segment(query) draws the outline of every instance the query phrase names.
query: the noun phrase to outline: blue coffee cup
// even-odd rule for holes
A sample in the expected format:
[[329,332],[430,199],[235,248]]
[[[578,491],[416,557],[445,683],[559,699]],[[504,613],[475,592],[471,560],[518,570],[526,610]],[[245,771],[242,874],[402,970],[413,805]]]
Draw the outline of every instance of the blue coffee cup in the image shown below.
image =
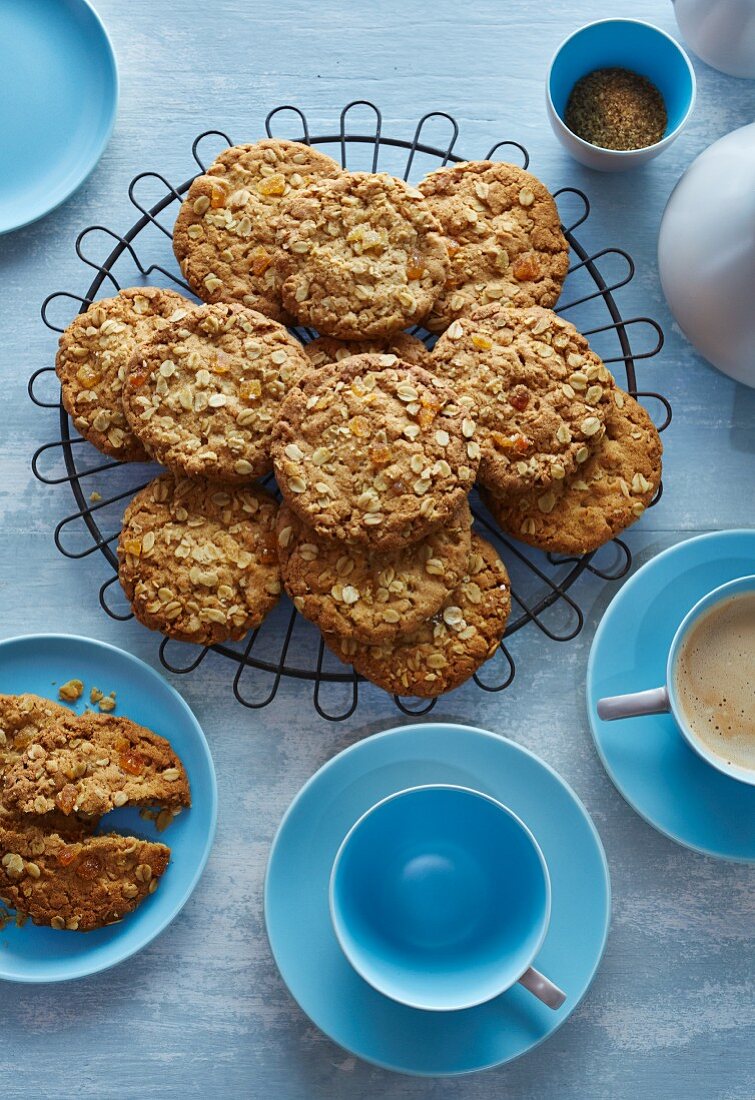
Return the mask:
[[430,784],[401,791],[376,804],[355,823],[340,846],[333,865],[330,883],[330,909],[334,930],[341,947],[354,969],[379,992],[405,1005],[426,1010],[460,1010],[484,1003],[519,982],[552,1009],[561,1007],[566,995],[532,966],[548,929],[551,901],[550,881],[545,859],[532,833],[514,812],[487,795],[459,786]]

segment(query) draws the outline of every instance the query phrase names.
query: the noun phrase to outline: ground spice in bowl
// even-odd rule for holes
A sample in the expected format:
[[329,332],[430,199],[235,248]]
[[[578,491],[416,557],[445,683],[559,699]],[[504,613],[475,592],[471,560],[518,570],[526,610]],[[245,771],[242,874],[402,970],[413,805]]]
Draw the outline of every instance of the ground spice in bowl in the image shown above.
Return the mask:
[[666,131],[667,115],[664,101],[657,87],[646,78],[632,71],[621,68],[605,68],[589,73],[576,82],[570,94],[564,117],[567,126],[577,136],[595,146],[607,149],[626,150],[645,148],[660,141]]

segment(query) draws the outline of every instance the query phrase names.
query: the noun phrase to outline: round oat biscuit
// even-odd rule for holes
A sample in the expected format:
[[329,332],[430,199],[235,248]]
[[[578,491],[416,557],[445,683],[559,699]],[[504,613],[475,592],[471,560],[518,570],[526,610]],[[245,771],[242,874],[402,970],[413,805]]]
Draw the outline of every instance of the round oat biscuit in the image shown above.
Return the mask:
[[373,683],[394,694],[433,697],[451,690],[468,680],[480,666],[494,654],[503,636],[510,609],[510,589],[507,571],[493,547],[474,533],[467,573],[439,611],[412,633],[379,645],[367,645],[335,635],[324,635],[327,644],[339,658]]
[[453,319],[491,302],[522,307],[535,304],[550,307],[556,303],[567,273],[569,247],[561,229],[557,207],[548,189],[532,174],[508,163],[484,161],[463,163],[432,172],[418,186],[442,227],[450,257],[450,276],[426,323],[431,331],[443,331]]
[[329,157],[305,144],[284,140],[266,139],[255,143],[233,146],[219,155],[206,172],[195,178],[182,205],[175,224],[173,238],[174,251],[186,280],[198,296],[207,302],[236,301],[283,323],[289,320],[281,304],[279,279],[273,262],[275,253],[274,228],[281,202],[316,179],[341,175],[341,168]]
[[422,368],[403,365],[395,356],[368,354],[353,357],[309,373],[283,402],[273,438],[273,457],[278,485],[293,511],[321,537],[369,545],[376,551],[398,550],[428,534],[455,514],[473,484],[479,457],[473,421],[465,415],[444,383]]
[[418,190],[389,175],[359,172],[317,181],[283,201],[276,236],[278,248],[276,263],[281,278],[283,305],[303,324],[315,328],[320,334],[351,340],[389,336],[413,324],[424,321],[447,278],[448,256],[439,225]]
[[658,432],[644,408],[628,395],[617,389],[613,393],[614,406],[606,419],[606,432],[596,450],[572,476],[556,483],[547,491],[533,490],[507,500],[485,492],[484,500],[501,529],[536,548],[566,554],[583,554],[595,550],[613,538],[641,516],[657,491],[661,476],[662,445]]
[[428,367],[430,363],[430,352],[424,342],[417,337],[405,332],[400,332],[388,338],[368,340],[344,341],[329,337],[319,337],[304,345],[304,350],[312,366],[317,367],[338,362],[352,355],[370,353],[393,354],[406,364]]
[[134,353],[123,393],[123,404],[129,423],[149,453],[179,476],[202,477],[231,484],[243,484],[272,470],[270,447],[273,426],[283,397],[301,373],[311,368],[299,342],[279,323],[237,304],[204,304],[157,333]]
[[333,541],[321,539],[283,503],[278,518],[278,551],[284,585],[298,610],[325,632],[370,643],[384,642],[413,631],[440,609],[467,570],[471,545],[471,513],[466,500],[449,522],[419,542],[389,553],[376,552],[367,547],[356,550]]
[[118,545],[120,581],[137,619],[148,627],[173,638],[205,645],[242,638],[249,630],[257,627],[276,603],[281,589],[275,541],[276,501],[260,488],[226,488],[205,481],[174,478],[170,473],[159,476],[135,496],[126,510]]
[[194,305],[175,291],[151,287],[123,289],[114,297],[96,301],[83,313],[78,315],[61,335],[56,360],[56,371],[61,383],[63,404],[81,435],[104,453],[124,461],[148,461],[148,455],[126,421],[122,405],[122,393],[129,360],[139,346],[166,325],[169,320],[184,316]]
[[437,342],[432,355],[433,369],[454,391],[460,404],[475,407],[481,456],[479,482],[497,494],[520,493],[532,488],[543,488],[571,473],[577,465],[585,460],[600,441],[614,386],[614,378],[573,325],[549,310],[535,306],[521,310],[490,305],[477,310],[470,316],[456,319]]

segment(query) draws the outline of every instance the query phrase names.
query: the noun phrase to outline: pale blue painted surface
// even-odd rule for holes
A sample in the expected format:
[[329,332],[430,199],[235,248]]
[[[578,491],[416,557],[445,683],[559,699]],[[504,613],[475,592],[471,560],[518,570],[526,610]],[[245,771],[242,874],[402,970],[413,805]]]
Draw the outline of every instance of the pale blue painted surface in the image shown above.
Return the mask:
[[[613,874],[614,922],[604,963],[585,1003],[550,1043],[508,1068],[464,1080],[432,1082],[396,1077],[355,1062],[321,1036],[290,1001],[271,963],[262,925],[261,891],[268,844],[285,806],[313,769],[359,736],[395,722],[394,706],[378,691],[368,691],[356,716],[343,726],[329,726],[311,713],[300,684],[284,684],[275,705],[255,716],[232,702],[227,664],[210,657],[199,676],[175,681],[204,724],[214,752],[220,788],[219,836],[206,875],[185,913],[159,941],[132,963],[87,982],[50,989],[5,986],[0,992],[0,1060],[4,1096],[114,1097],[224,1094],[297,1100],[497,1098],[716,1097],[739,1100],[755,1096],[753,949],[755,878],[751,869],[698,858],[656,835],[625,806],[603,773],[593,750],[584,713],[584,673],[592,633],[614,587],[586,578],[580,592],[587,628],[571,645],[556,645],[529,628],[511,643],[520,671],[511,689],[496,698],[465,688],[438,707],[435,715],[507,732],[554,764],[584,800],[604,839]],[[582,0],[563,6],[512,0],[359,3],[238,0],[99,0],[121,64],[122,100],[114,138],[99,168],[78,195],[43,222],[0,241],[3,403],[0,562],[3,637],[32,630],[72,629],[120,644],[156,665],[156,639],[136,624],[113,624],[98,608],[95,589],[107,573],[98,558],[73,563],[58,557],[50,539],[52,523],[71,507],[68,492],[40,487],[29,472],[29,455],[54,431],[54,417],[30,406],[24,390],[30,372],[51,360],[55,343],[38,319],[39,302],[52,289],[84,290],[88,277],[72,251],[76,231],[94,221],[124,229],[133,219],[125,188],[135,172],[154,167],[176,181],[191,173],[190,140],[202,129],[219,126],[239,140],[256,138],[268,109],[287,100],[307,108],[315,129],[333,129],[342,104],[365,95],[382,105],[387,133],[408,136],[424,111],[447,108],[462,122],[458,151],[474,157],[505,136],[529,146],[533,167],[551,186],[582,185],[593,199],[593,215],[581,234],[589,246],[622,245],[635,256],[639,274],[621,296],[625,316],[652,312],[666,327],[667,349],[639,373],[642,385],[664,389],[675,405],[675,421],[666,436],[666,495],[628,538],[639,563],[691,532],[753,524],[752,483],[755,466],[755,391],[737,387],[702,363],[674,329],[661,299],[655,263],[655,241],[663,204],[682,169],[705,145],[755,116],[755,84],[724,77],[696,61],[700,95],[692,123],[669,152],[638,175],[597,176],[569,162],[547,127],[542,87],[548,59],[558,42],[579,23],[609,14],[648,18],[674,34],[671,3],[645,0],[622,6]]]

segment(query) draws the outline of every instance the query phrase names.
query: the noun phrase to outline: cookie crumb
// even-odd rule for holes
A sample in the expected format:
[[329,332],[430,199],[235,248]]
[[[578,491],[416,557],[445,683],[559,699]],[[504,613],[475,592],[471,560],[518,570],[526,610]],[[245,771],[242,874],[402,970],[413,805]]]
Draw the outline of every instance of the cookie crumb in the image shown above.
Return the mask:
[[98,687],[92,686],[90,693],[90,702],[93,704],[97,704],[103,698],[104,694]]
[[67,702],[76,702],[82,696],[84,689],[84,685],[82,680],[73,678],[61,685],[58,692],[59,698]]
[[116,703],[115,692],[112,692],[108,695],[101,693],[98,702],[99,711],[105,713],[110,713],[114,711],[116,707]]
[[94,503],[98,502],[102,500],[101,494],[96,491],[92,491],[89,498],[90,502]]

